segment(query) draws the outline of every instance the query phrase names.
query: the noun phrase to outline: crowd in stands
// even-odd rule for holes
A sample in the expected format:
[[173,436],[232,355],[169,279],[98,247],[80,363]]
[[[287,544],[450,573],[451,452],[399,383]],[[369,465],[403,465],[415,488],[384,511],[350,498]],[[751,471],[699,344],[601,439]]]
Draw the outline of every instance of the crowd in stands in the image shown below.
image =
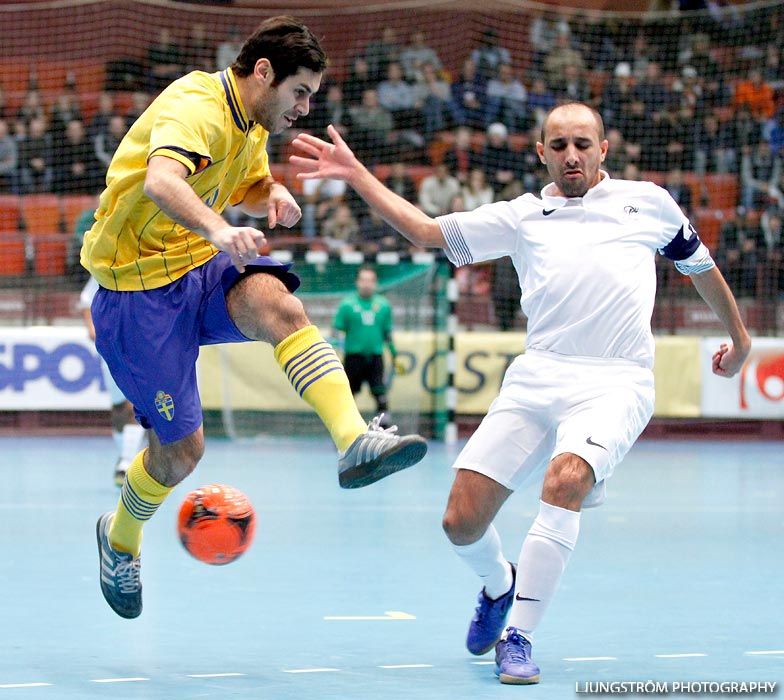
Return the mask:
[[[620,21],[611,16],[566,17],[557,11],[540,11],[530,20],[524,60],[487,28],[456,66],[446,66],[421,27],[401,38],[393,26],[343,58],[344,74],[329,72],[307,115],[295,127],[323,135],[327,124],[334,124],[357,154],[393,189],[434,216],[541,189],[547,180],[534,149],[544,114],[561,101],[580,99],[602,113],[610,146],[605,166],[612,176],[634,179],[651,178],[668,189],[690,217],[709,204],[707,189],[693,186],[711,175],[726,175],[737,180],[737,200],[719,207],[720,233],[712,248],[738,297],[757,295],[764,264],[774,263],[773,295],[784,293],[781,226],[784,215],[784,89],[784,14],[778,6],[745,13],[719,2],[711,15],[682,17],[680,24]],[[45,104],[34,83],[17,109],[7,108],[0,89],[0,192],[96,193],[100,190],[108,162],[131,122],[168,82],[192,69],[219,70],[231,64],[244,36],[234,28],[218,46],[209,41],[204,25],[198,24],[183,46],[173,40],[169,30],[161,29],[149,47],[144,64],[128,78],[107,70],[107,88],[134,90],[133,104],[119,111],[114,90],[101,93],[97,109],[88,120],[81,115],[79,85],[67,84],[53,104]],[[271,159],[301,200],[304,214],[295,234],[310,244],[335,251],[358,249],[368,253],[399,248],[402,240],[341,183],[309,181],[295,185],[287,168],[289,134],[270,140]],[[508,286],[487,280],[488,289]],[[237,222],[240,213],[227,213]]]

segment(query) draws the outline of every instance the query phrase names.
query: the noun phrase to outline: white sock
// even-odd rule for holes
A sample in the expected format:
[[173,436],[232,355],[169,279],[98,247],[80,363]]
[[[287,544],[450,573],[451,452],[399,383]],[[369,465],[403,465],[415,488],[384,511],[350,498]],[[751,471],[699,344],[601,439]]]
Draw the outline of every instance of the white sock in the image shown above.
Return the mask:
[[513,626],[530,639],[554,595],[575,545],[579,532],[580,513],[568,510],[540,501],[540,511],[523,543],[518,564],[515,599],[510,614],[508,626]]
[[112,429],[112,436],[115,443],[118,456],[122,454],[123,440],[122,432]]
[[135,423],[124,425],[122,433],[122,445],[120,455],[120,464],[123,468],[127,469],[137,454],[146,446],[147,440],[146,430],[140,424]]
[[496,599],[509,591],[512,586],[512,573],[510,564],[503,555],[499,536],[492,523],[479,540],[469,545],[453,545],[454,552],[483,580],[485,594],[492,599]]

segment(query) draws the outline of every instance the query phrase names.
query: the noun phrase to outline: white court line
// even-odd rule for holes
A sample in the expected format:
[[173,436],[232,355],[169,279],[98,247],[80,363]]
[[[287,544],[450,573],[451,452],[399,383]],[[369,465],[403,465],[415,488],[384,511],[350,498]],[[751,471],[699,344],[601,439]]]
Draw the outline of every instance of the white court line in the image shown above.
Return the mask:
[[402,664],[398,665],[382,665],[378,668],[389,669],[398,669],[421,668],[430,668],[434,667],[430,664]]
[[705,657],[708,655],[704,653],[680,653],[678,654],[655,654],[654,656],[657,658],[680,658],[701,657]]
[[115,683],[132,682],[149,681],[149,678],[137,677],[130,677],[128,678],[123,678],[101,679],[91,679],[91,682],[100,683]]
[[493,661],[475,661],[471,662],[474,665],[493,665],[496,663]]
[[207,678],[228,677],[243,676],[246,674],[240,673],[233,673],[222,673],[200,674],[187,674],[188,677],[195,678]]
[[747,651],[743,653],[746,655],[784,655],[784,650],[765,650],[761,651]]
[[571,662],[588,661],[611,661],[618,660],[617,657],[607,656],[600,656],[596,657],[575,657],[565,658],[562,660]]
[[312,668],[310,669],[284,669],[283,672],[288,673],[309,673],[332,672],[337,672],[341,669],[331,668]]
[[4,688],[8,689],[15,688],[40,687],[53,685],[51,683],[39,682],[31,682],[29,683],[5,684],[0,684],[0,688]]

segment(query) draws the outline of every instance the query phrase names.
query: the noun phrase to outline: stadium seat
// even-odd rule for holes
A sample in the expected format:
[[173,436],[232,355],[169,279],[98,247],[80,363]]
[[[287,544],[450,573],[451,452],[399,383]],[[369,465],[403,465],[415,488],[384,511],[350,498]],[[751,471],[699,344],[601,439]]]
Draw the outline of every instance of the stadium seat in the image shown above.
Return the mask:
[[20,221],[20,199],[18,195],[10,194],[0,194],[0,230],[5,231],[18,230]]
[[704,179],[708,207],[718,209],[726,209],[736,207],[739,202],[739,190],[738,177],[733,174],[705,174]]
[[33,271],[37,276],[57,276],[66,274],[69,237],[63,234],[40,234],[31,239]]
[[66,234],[71,235],[75,233],[76,222],[85,211],[89,209],[95,210],[97,203],[97,199],[93,195],[77,194],[67,194],[62,196],[60,200],[64,230]]
[[695,209],[692,222],[702,241],[714,254],[719,244],[721,228],[723,224],[733,218],[735,212],[734,208],[724,209],[718,209],[710,207],[699,207]]
[[21,213],[24,230],[29,235],[49,234],[61,232],[61,210],[59,197],[54,194],[42,193],[23,195],[21,201]]
[[0,255],[0,276],[20,276],[25,274],[26,270],[26,248],[24,235],[14,230],[8,231],[0,231],[0,250],[2,250],[2,255]]

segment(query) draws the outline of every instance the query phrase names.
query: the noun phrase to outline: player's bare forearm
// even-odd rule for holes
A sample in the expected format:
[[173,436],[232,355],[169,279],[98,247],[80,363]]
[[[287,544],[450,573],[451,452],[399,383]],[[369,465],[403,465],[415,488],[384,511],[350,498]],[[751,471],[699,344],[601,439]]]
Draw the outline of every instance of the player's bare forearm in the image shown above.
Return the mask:
[[732,341],[732,345],[722,344],[717,352],[713,356],[713,370],[716,375],[731,377],[740,370],[751,349],[751,339],[740,316],[736,301],[718,268],[714,267],[701,273],[694,273],[690,276],[695,287],[701,296],[719,318],[725,327]]
[[229,225],[224,219],[201,200],[185,179],[188,171],[182,164],[175,160],[164,156],[153,156],[149,161],[144,190],[145,195],[155,202],[170,218],[189,230],[211,240],[211,233]]
[[330,126],[328,130],[332,144],[312,135],[303,133],[297,136],[292,144],[307,156],[290,156],[290,162],[301,170],[296,176],[301,179],[323,178],[338,179],[346,182],[390,225],[416,246],[430,248],[445,248],[446,243],[437,221],[418,208],[383,185],[355,156],[334,127]]

